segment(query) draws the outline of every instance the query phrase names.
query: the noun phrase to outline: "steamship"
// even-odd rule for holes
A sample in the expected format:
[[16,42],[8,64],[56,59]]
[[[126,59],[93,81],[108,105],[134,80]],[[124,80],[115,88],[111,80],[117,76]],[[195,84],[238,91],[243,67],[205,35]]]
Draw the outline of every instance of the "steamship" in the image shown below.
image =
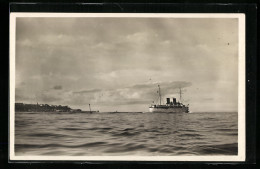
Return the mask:
[[[189,113],[189,108],[187,104],[187,106],[181,103],[181,102],[177,102],[176,99],[177,98],[172,98],[172,102],[170,98],[167,98],[166,100],[166,104],[164,105],[161,104],[161,100],[160,85],[158,85],[159,90],[158,92],[159,94],[160,104],[155,105],[151,105],[149,108],[149,112],[160,113]],[[181,101],[181,93],[182,95],[181,87],[180,89],[180,101]]]

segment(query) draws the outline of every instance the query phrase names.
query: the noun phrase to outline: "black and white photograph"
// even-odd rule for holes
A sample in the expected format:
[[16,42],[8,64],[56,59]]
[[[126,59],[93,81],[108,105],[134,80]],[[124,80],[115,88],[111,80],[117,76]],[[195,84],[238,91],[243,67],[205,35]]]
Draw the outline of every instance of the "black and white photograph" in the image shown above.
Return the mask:
[[114,13],[18,13],[12,12],[10,16],[10,160],[80,160],[145,161],[245,161],[245,18],[243,14],[206,14]]

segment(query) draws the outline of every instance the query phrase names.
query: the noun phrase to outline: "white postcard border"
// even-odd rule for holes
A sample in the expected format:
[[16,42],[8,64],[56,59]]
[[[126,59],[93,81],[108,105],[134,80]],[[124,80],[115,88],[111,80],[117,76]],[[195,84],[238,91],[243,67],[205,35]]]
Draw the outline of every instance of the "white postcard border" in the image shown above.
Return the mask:
[[[239,13],[241,14],[223,13],[219,14],[209,13],[197,14],[189,13],[181,14],[177,13],[173,14],[155,13],[27,13],[11,12],[10,15],[10,55],[9,60],[10,66],[9,71],[10,79],[9,83],[10,87],[9,94],[9,142],[9,159],[12,160],[30,161],[39,160],[46,160],[57,161],[61,160],[70,161],[213,161],[211,162],[218,161],[245,161],[246,134],[245,129],[246,125],[245,116],[245,14]],[[145,18],[238,18],[239,36],[238,54],[239,59],[238,68],[238,155],[234,156],[224,155],[226,156],[16,156],[14,151],[15,125],[15,111],[14,107],[15,99],[15,51],[16,29],[16,17],[68,17],[104,17],[102,18],[111,17],[122,18],[126,17]]]

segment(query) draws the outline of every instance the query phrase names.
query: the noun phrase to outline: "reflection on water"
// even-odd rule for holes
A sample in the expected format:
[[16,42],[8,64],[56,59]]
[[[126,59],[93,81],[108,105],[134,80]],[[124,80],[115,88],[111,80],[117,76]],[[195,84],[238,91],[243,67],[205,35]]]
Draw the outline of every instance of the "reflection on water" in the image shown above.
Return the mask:
[[15,122],[15,151],[16,155],[63,155],[71,156],[118,155],[162,155],[166,156],[181,155],[237,155],[237,143],[238,139],[237,118],[237,113],[193,113],[189,114],[145,113],[102,113],[92,114],[76,113],[72,114],[68,113],[44,112],[17,112]]

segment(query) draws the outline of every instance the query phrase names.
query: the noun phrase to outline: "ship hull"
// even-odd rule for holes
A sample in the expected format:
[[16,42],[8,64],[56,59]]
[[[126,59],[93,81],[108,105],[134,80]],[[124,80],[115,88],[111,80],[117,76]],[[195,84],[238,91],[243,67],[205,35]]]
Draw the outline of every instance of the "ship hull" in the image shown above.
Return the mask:
[[177,107],[172,108],[168,107],[170,108],[164,108],[154,107],[150,107],[149,110],[149,112],[154,113],[188,113],[189,111],[188,107],[183,107],[175,108]]

